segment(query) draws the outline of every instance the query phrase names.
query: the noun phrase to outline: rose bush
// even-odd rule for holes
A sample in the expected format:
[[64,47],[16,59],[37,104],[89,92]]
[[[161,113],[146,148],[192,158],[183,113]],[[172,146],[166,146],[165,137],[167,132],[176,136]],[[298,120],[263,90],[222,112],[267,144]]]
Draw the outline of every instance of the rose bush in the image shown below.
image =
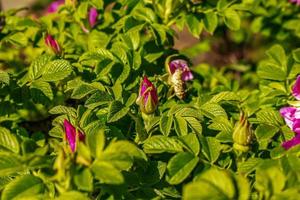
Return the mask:
[[[298,199],[300,192],[300,138],[299,128],[300,64],[299,33],[300,9],[298,1],[280,0],[242,0],[238,1],[220,0],[206,1],[202,0],[113,0],[59,0],[51,2],[38,12],[29,11],[26,16],[17,14],[24,9],[15,9],[1,12],[0,41],[0,181],[1,199],[185,199],[189,200],[204,199]],[[180,31],[188,32],[199,40],[190,47],[178,49],[173,46]]]

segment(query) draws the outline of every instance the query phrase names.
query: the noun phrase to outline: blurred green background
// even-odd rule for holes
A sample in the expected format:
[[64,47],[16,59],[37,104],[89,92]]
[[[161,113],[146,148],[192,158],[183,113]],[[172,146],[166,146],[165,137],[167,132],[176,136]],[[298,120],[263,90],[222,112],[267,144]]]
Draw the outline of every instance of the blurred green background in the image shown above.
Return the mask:
[[[1,0],[0,1],[2,1],[2,5],[4,10],[6,10],[12,8],[22,7],[27,6],[31,4],[37,0]],[[42,1],[44,0],[40,0]]]

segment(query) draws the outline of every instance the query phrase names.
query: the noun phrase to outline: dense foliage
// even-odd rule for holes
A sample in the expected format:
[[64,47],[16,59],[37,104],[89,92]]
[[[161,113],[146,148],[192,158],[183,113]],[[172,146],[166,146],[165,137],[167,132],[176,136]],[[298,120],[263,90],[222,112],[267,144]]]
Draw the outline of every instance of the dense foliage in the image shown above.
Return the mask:
[[[16,9],[0,13],[0,183],[1,199],[185,199],[189,200],[212,199],[298,199],[300,194],[300,138],[298,112],[300,93],[300,80],[295,82],[300,71],[300,51],[299,47],[300,27],[300,8],[297,1],[279,0],[214,0],[210,1],[200,0],[58,0],[43,11],[29,11],[25,17],[18,14],[24,9]],[[193,47],[176,50],[173,43],[181,30],[187,31],[200,40]],[[191,64],[198,55],[207,55],[200,64]],[[214,59],[221,60],[214,67]]]

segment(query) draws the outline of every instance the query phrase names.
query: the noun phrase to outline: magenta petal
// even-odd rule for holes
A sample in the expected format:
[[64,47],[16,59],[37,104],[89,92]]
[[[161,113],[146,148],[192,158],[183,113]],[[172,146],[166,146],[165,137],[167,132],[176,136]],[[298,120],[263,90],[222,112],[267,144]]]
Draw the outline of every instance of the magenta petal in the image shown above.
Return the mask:
[[58,0],[53,2],[48,6],[47,11],[49,13],[53,13],[57,11],[60,5],[64,4],[65,1],[63,0]]
[[74,126],[67,120],[65,118],[64,122],[64,126],[67,140],[68,140],[70,147],[73,153],[75,151],[76,147],[76,130]]
[[280,109],[280,113],[281,115],[284,119],[286,123],[290,128],[291,129],[293,130],[293,126],[295,119],[295,114],[297,110],[297,108],[293,107],[284,107]]
[[182,74],[182,80],[185,81],[192,80],[194,78],[192,73],[188,66],[188,64],[186,60],[181,59],[178,59],[174,60],[169,63],[169,68],[172,75],[177,69],[181,69],[183,73]]
[[91,8],[89,11],[89,21],[90,27],[94,27],[97,22],[98,14],[98,13],[96,8]]
[[299,144],[300,144],[300,135],[298,134],[290,140],[286,141],[282,143],[282,147],[286,149],[287,150]]
[[182,80],[185,81],[192,80],[194,78],[192,73],[190,72],[192,71],[186,71],[182,73]]
[[300,135],[300,120],[295,120],[293,124],[293,128],[292,129],[295,133]]
[[295,83],[292,89],[292,93],[294,97],[298,100],[300,100],[300,74],[297,78]]

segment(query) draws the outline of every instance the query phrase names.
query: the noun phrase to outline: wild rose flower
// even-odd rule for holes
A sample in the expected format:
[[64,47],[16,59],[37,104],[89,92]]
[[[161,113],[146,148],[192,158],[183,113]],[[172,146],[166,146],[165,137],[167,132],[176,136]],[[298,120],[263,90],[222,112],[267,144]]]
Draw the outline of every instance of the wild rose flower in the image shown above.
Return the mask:
[[233,147],[238,150],[245,152],[246,152],[249,150],[249,146],[251,143],[253,136],[253,131],[252,131],[250,123],[248,121],[246,116],[242,113],[240,117],[240,119],[236,124],[233,133],[233,139],[234,143]]
[[188,64],[186,60],[180,59],[175,59],[177,60],[172,60],[172,61],[168,63],[168,71],[172,76],[177,70],[181,70],[182,72],[182,73],[181,77],[182,81],[188,81],[193,79],[194,78],[192,73],[188,66]]
[[[300,108],[294,107],[284,107],[280,109],[280,113],[281,115],[284,119],[287,125],[296,135],[290,140],[286,141],[282,143],[282,147],[286,149],[286,150],[296,145],[300,144]],[[294,97],[298,100],[300,100],[300,74],[297,78],[295,83],[292,88],[292,93]]]
[[58,10],[59,6],[65,3],[65,0],[59,0],[52,2],[48,7],[47,9],[47,13],[54,13]]
[[60,47],[58,43],[54,38],[54,37],[49,34],[46,34],[45,39],[45,43],[48,47],[52,49],[52,51],[56,54],[60,54],[61,52],[61,51]]
[[300,0],[289,0],[289,2],[297,4],[299,7],[300,3]]
[[92,28],[96,25],[98,16],[99,15],[96,8],[92,7],[91,9],[90,7],[89,14],[89,23],[91,28]]
[[158,103],[158,97],[156,89],[152,83],[150,82],[146,76],[145,75],[141,83],[139,91],[139,95],[136,101],[136,102],[140,107],[141,111],[146,114],[150,114],[154,112],[156,110]]
[[74,151],[75,153],[77,140],[78,138],[80,141],[84,141],[85,137],[83,133],[76,129],[69,121],[65,119],[64,122],[64,126],[66,137],[68,141],[70,147],[73,153]]

